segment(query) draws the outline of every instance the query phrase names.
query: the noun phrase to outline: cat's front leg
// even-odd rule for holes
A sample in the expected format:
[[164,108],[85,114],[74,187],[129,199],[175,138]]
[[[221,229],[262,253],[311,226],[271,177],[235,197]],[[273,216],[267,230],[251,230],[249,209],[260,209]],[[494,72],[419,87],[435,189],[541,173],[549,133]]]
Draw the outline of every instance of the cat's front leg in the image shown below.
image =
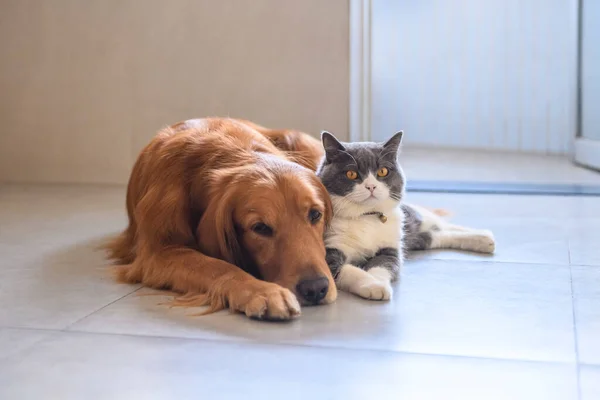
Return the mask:
[[377,278],[388,282],[392,282],[398,279],[401,269],[403,261],[402,255],[397,248],[386,247],[378,250],[374,256],[366,261],[361,267],[368,272]]
[[328,265],[333,277],[337,284],[337,278],[341,270],[342,266],[346,263],[347,257],[342,251],[336,248],[326,247],[326,261]]
[[386,300],[391,298],[393,290],[390,283],[397,280],[401,269],[403,259],[397,248],[383,248],[378,250],[374,257],[367,260],[361,267],[361,272],[366,272],[367,276],[362,278],[363,284],[358,290],[358,294],[362,297],[376,300],[381,299]]
[[361,268],[351,264],[344,264],[341,268],[336,280],[336,284],[339,289],[352,293],[366,299],[375,300],[390,300],[393,291],[389,281],[383,274],[377,275],[378,269],[374,269],[375,274],[366,271]]
[[346,262],[347,258],[341,250],[331,248],[327,248],[327,261],[334,277],[338,289],[349,292],[364,298],[372,300],[390,300],[393,291],[390,282],[396,278],[399,270],[399,262],[396,251],[395,259],[393,253],[390,249],[381,250],[361,267]]

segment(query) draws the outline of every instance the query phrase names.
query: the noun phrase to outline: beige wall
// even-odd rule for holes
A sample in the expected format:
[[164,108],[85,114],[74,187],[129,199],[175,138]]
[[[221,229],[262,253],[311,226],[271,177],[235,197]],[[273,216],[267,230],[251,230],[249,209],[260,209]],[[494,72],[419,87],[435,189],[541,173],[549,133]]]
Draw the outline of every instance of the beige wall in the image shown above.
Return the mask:
[[248,118],[268,126],[297,128],[316,134],[324,128],[347,136],[348,126],[348,21],[348,0],[0,0],[0,181],[82,182],[125,183],[137,153],[161,126],[184,119],[209,115],[227,115]]

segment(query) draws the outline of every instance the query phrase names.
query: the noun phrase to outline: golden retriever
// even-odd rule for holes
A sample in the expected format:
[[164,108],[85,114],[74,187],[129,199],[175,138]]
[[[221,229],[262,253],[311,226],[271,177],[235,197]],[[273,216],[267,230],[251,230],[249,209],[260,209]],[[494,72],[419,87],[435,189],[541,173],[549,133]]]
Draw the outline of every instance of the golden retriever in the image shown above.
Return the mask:
[[123,281],[179,292],[196,304],[210,305],[211,312],[227,307],[253,318],[284,320],[300,315],[300,305],[324,304],[333,302],[337,295],[336,287],[325,259],[324,231],[332,216],[332,207],[328,194],[314,171],[322,155],[322,147],[319,141],[298,131],[271,130],[247,121],[227,118],[208,118],[181,122],[160,131],[139,155],[129,179],[126,202],[130,226],[108,247],[110,258],[116,261],[118,278]]

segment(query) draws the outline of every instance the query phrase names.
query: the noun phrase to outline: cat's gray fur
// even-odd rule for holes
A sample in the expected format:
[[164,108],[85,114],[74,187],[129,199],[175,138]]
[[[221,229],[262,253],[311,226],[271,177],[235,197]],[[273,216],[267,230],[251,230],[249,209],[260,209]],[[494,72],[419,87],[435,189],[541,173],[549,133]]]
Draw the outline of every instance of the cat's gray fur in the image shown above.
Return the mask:
[[[345,143],[338,142],[331,134],[324,132],[322,138],[326,153],[325,158],[316,172],[331,195],[346,196],[358,184],[362,184],[363,178],[370,172],[376,175],[378,169],[382,167],[388,168],[390,172],[388,176],[381,180],[389,187],[391,196],[400,201],[404,191],[404,178],[403,173],[397,161],[397,154],[402,134],[398,134],[385,144],[369,142]],[[360,177],[354,181],[345,178],[345,173],[350,169],[356,170]]]

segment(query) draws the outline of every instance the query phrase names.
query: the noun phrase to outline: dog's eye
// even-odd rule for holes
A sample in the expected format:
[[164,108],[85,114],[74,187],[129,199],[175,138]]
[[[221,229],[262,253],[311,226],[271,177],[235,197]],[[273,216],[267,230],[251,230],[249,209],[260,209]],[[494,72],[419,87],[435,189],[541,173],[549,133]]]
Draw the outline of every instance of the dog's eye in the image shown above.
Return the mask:
[[273,229],[269,226],[263,223],[257,223],[252,226],[251,230],[256,233],[262,236],[272,236],[273,234]]
[[315,224],[316,223],[322,218],[322,213],[319,211],[315,209],[311,209],[309,212],[308,216],[311,223]]

